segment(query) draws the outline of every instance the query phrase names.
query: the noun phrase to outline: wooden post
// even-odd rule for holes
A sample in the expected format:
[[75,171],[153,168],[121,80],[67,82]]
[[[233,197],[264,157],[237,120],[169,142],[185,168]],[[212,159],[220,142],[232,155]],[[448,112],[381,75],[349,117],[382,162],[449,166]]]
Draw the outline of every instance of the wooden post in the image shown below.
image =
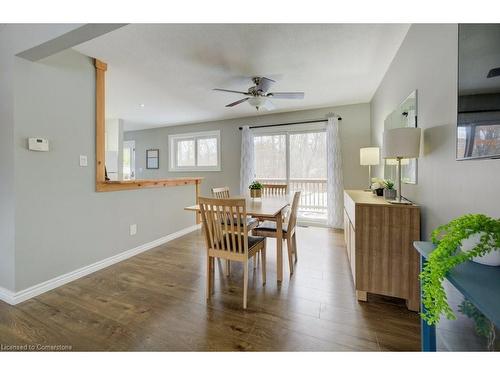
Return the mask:
[[107,64],[95,58],[96,86],[96,160],[96,190],[99,191],[99,185],[105,182],[105,73],[107,69]]
[[[196,204],[199,204],[200,188],[201,180],[197,180],[196,182],[195,189],[195,193],[196,195],[195,200]],[[196,224],[200,224],[201,222],[201,215],[199,211],[196,214]]]

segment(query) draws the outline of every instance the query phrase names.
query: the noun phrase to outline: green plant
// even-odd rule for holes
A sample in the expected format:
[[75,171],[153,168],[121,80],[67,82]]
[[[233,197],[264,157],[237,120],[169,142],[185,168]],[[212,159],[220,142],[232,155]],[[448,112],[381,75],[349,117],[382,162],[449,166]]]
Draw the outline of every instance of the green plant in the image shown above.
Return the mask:
[[[500,219],[496,219],[480,214],[469,214],[455,219],[444,225],[440,226],[433,231],[431,237],[433,243],[437,245],[435,250],[430,254],[420,276],[422,283],[422,302],[426,309],[421,315],[424,320],[430,325],[434,325],[438,323],[443,313],[449,320],[456,318],[447,301],[446,293],[442,285],[444,279],[448,272],[459,264],[472,259],[473,257],[485,255],[494,249],[500,247]],[[466,251],[460,251],[461,241],[474,234],[480,234],[479,240],[476,246]]]
[[260,182],[256,181],[254,181],[249,185],[249,189],[255,190],[256,189],[262,189],[263,187],[263,186]]
[[492,350],[496,336],[495,327],[494,325],[477,307],[465,298],[458,306],[458,311],[474,321],[475,325],[475,330],[478,335],[486,338],[487,340],[488,349]]
[[384,187],[389,190],[393,190],[394,188],[394,181],[393,181],[389,179],[385,180],[384,181]]

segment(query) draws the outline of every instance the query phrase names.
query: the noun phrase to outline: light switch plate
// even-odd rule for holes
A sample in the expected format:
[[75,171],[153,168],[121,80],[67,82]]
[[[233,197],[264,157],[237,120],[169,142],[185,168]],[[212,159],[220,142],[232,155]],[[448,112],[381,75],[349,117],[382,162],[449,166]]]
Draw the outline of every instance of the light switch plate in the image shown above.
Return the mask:
[[131,224],[130,227],[130,235],[133,236],[137,233],[137,224]]
[[79,163],[81,167],[87,167],[88,165],[88,160],[86,155],[80,155],[79,159]]

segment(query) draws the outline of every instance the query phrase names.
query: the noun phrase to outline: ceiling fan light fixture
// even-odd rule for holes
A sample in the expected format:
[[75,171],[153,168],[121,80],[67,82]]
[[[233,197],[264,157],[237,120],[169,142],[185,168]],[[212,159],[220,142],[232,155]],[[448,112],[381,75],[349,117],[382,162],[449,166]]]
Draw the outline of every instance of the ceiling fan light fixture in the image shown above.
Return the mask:
[[263,107],[265,107],[268,100],[266,97],[258,96],[254,97],[249,98],[248,102],[251,106],[256,108],[258,110]]

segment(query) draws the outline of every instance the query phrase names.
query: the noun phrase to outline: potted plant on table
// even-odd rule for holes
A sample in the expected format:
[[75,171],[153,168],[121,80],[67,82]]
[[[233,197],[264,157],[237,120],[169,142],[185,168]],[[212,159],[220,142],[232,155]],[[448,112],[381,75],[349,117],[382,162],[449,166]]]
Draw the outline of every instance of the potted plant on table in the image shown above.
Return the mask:
[[[448,272],[461,263],[468,261],[473,261],[484,264],[486,258],[489,265],[500,265],[500,219],[496,219],[480,214],[468,214],[453,220],[447,224],[441,226],[434,230],[431,235],[432,241],[436,246],[435,250],[430,254],[420,275],[422,283],[422,302],[426,310],[422,314],[422,318],[430,325],[436,325],[443,313],[447,319],[456,319],[454,313],[447,301],[447,296],[442,284]],[[487,258],[495,257],[493,260]]]
[[387,179],[388,180],[384,180],[384,198],[388,200],[392,200],[396,199],[397,192],[394,188],[394,181]]
[[256,181],[253,181],[249,186],[251,199],[252,198],[260,198],[262,195],[262,190],[263,186],[260,182]]

